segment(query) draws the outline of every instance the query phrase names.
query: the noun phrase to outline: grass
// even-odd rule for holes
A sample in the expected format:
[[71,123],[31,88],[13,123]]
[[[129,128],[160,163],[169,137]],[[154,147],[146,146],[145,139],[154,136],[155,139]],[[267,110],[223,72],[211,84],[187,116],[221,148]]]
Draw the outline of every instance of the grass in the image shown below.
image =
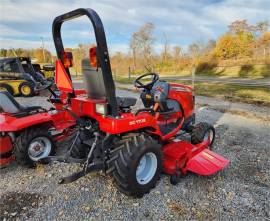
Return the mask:
[[[207,63],[205,65],[204,63],[197,66],[196,76],[209,77],[216,77],[221,78],[219,77],[232,78],[236,78],[259,79],[265,79],[270,78],[270,64],[253,65],[249,64],[244,65],[228,66],[217,66],[217,64],[213,65],[212,66]],[[161,75],[159,76],[179,76],[184,77],[191,76],[191,71],[190,69],[180,70],[173,71],[172,69],[156,69],[155,71]],[[145,72],[146,71],[141,70],[141,71],[136,73],[131,75],[139,76]]]
[[[266,87],[256,87],[240,85],[236,84],[212,83],[199,82],[195,82],[195,94],[205,96],[218,98],[225,99],[237,102],[241,102],[254,104],[259,105],[270,106],[270,89]],[[123,77],[117,76],[116,81],[120,83],[127,84],[132,84],[135,78],[128,79]],[[178,80],[174,82],[191,85],[191,81],[182,81]]]
[[223,98],[228,99],[234,101],[240,101],[240,102],[256,104],[270,106],[270,93],[269,88],[265,87],[256,87],[246,86],[234,84],[210,83],[206,83],[198,82],[196,83],[195,84],[195,94],[212,97]]
[[225,67],[218,66],[216,67],[207,68],[203,70],[199,70],[196,74],[198,76],[202,76],[221,77],[238,78],[259,79],[270,78],[270,65],[264,64],[266,65],[248,65]]

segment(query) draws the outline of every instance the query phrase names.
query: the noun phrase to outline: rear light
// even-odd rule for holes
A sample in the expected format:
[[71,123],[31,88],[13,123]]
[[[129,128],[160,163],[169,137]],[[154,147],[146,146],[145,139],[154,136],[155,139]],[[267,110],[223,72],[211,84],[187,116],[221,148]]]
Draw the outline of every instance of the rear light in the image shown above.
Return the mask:
[[73,57],[72,52],[63,52],[63,63],[65,68],[69,68],[73,66]]
[[97,50],[96,52],[97,47],[93,47],[89,49],[89,53],[90,65],[92,67],[97,68],[98,64],[97,63]]
[[106,116],[108,111],[107,104],[105,103],[98,103],[95,105],[95,109],[96,113],[100,114],[105,116],[105,114]]

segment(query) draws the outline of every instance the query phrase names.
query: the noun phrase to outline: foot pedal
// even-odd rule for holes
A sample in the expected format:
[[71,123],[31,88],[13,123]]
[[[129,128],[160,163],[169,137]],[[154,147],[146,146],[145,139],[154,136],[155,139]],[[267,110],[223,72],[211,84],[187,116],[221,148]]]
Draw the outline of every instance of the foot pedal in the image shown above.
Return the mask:
[[187,162],[187,170],[200,175],[204,175],[206,176],[211,175],[221,170],[226,167],[229,163],[230,161],[219,155],[220,154],[215,153],[208,149],[205,149],[199,153],[192,158]]

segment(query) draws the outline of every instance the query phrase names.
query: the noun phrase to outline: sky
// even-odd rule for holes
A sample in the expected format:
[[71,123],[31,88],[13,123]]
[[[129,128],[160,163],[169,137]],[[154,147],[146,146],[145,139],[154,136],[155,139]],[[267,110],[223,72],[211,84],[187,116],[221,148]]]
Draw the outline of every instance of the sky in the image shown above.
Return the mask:
[[[210,39],[216,39],[226,31],[229,24],[234,21],[240,19],[247,19],[249,23],[254,24],[260,21],[270,20],[270,0],[147,0],[143,1],[139,0],[0,0],[0,48],[41,48],[41,36],[44,40],[44,46],[53,53],[55,54],[51,30],[53,19],[57,16],[72,10],[79,8],[93,8],[99,15],[103,23],[105,30],[110,54],[118,51],[127,53],[129,49],[129,44],[130,36],[144,24],[149,21],[155,25],[155,44],[154,48],[156,52],[161,52],[165,39],[173,46],[178,45],[185,49],[190,44],[194,42],[205,43]],[[94,38],[90,23],[86,18],[81,18],[64,23],[62,31],[65,47],[73,47],[80,43],[94,43]]]

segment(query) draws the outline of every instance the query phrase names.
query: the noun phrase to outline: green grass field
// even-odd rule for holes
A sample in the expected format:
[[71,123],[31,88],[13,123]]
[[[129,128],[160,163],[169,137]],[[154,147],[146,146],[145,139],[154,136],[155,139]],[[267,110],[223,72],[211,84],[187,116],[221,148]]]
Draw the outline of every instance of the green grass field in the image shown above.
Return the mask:
[[222,67],[215,67],[203,69],[203,68],[198,67],[196,74],[198,76],[202,76],[221,77],[240,78],[259,79],[270,78],[270,65],[244,65],[240,66]]
[[[196,72],[196,76],[214,77],[231,78],[239,78],[260,79],[270,78],[270,64],[255,65],[245,64],[247,65],[227,66],[211,66],[208,64],[202,64],[197,66]],[[154,72],[156,72],[160,74],[160,76],[174,76],[172,75],[185,77],[187,76],[191,76],[191,69],[178,70],[172,71],[171,69],[173,68],[168,69],[164,68],[162,69],[155,69]],[[140,75],[144,73],[146,71],[142,70],[141,71],[137,71],[136,74],[131,74],[134,76]],[[128,74],[128,70],[125,75],[126,77]]]
[[[195,82],[195,94],[198,95],[213,97],[224,99],[226,99],[237,102],[241,102],[255,104],[259,105],[270,106],[270,89],[266,87],[257,87],[247,86],[235,84],[213,83]],[[128,84],[132,84],[135,79],[134,77],[130,79],[117,76],[116,81],[120,83]],[[176,82],[188,85],[191,85],[191,81],[178,81],[180,80],[174,82]]]

